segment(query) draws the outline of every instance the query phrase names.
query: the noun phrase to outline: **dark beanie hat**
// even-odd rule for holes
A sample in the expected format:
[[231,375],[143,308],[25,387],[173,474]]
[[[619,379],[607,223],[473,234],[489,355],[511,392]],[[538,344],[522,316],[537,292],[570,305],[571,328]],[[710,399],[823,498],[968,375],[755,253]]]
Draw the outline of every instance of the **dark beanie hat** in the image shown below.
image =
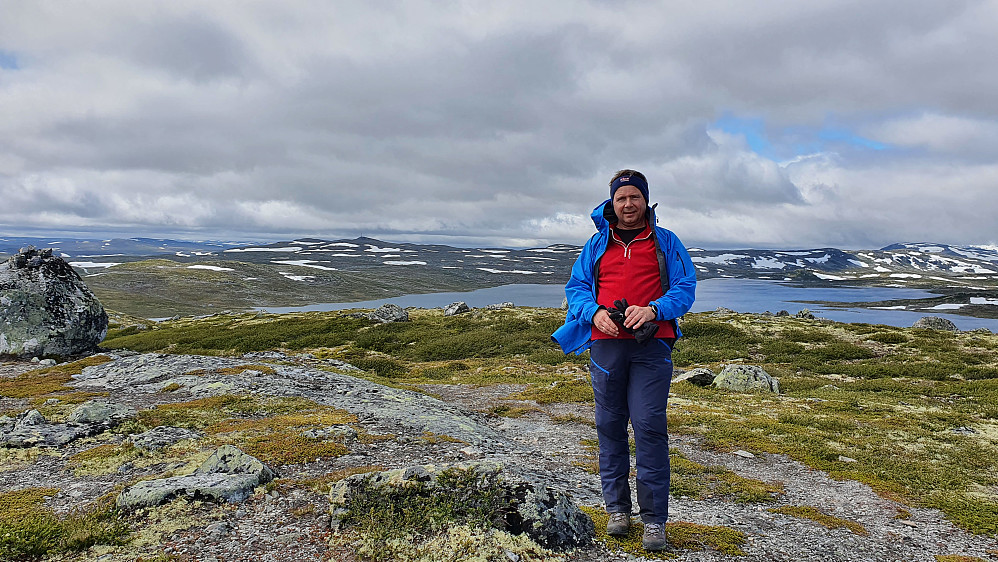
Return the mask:
[[647,182],[640,176],[635,174],[628,176],[622,176],[615,179],[610,186],[610,198],[613,199],[614,195],[618,188],[629,185],[635,187],[640,191],[644,198],[647,204],[649,201],[649,194]]

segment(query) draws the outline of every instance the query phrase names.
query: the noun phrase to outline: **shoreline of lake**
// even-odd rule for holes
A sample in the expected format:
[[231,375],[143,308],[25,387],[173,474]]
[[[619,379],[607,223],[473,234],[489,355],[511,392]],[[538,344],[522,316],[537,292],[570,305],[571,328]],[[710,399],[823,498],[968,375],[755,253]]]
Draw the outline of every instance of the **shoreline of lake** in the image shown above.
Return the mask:
[[[925,316],[937,316],[951,320],[962,330],[985,328],[998,333],[998,319],[943,313],[861,307],[841,308],[824,306],[815,302],[875,303],[890,300],[929,298],[937,295],[927,290],[892,287],[808,287],[767,280],[730,278],[712,278],[697,282],[697,298],[690,312],[711,311],[721,307],[744,313],[760,313],[787,310],[792,314],[804,308],[811,310],[816,316],[840,322],[883,324],[900,327],[909,327],[918,319]],[[322,303],[293,307],[255,307],[254,310],[271,313],[279,313],[357,309],[372,309],[390,303],[406,308],[442,308],[454,302],[462,301],[475,308],[503,302],[511,302],[518,306],[559,308],[564,298],[564,286],[552,284],[512,284],[470,291],[415,294],[375,300],[339,303]]]

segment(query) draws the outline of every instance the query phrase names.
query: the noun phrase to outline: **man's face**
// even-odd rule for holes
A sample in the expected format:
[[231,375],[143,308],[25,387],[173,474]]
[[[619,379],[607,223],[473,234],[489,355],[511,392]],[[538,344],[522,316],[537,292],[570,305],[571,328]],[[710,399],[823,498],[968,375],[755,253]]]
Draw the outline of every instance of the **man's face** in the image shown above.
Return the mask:
[[628,186],[619,187],[614,194],[612,201],[613,208],[618,220],[618,227],[625,229],[635,229],[644,226],[645,219],[646,203],[640,190],[633,186]]

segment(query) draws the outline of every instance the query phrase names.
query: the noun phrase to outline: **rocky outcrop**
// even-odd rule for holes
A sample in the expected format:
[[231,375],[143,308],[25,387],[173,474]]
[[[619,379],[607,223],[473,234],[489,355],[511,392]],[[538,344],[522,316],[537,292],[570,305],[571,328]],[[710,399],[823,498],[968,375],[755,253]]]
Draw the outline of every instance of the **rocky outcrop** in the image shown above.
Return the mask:
[[452,303],[444,308],[444,316],[453,316],[458,314],[467,313],[471,311],[469,307],[466,302],[461,301]]
[[779,393],[779,381],[768,374],[765,370],[758,366],[748,365],[729,365],[724,366],[721,372],[714,378],[713,383],[715,387],[741,392],[770,392]]
[[919,319],[911,326],[914,328],[922,328],[955,332],[960,331],[952,321],[944,318],[933,316],[927,316]]
[[109,318],[98,300],[66,261],[53,255],[51,250],[37,250],[27,247],[0,265],[0,356],[28,357],[37,356],[68,356],[87,352],[96,348],[106,334]]
[[231,445],[224,445],[216,450],[194,473],[184,476],[142,481],[124,490],[116,499],[117,507],[124,510],[131,510],[158,505],[180,496],[187,496],[193,499],[216,501],[239,502],[250,496],[254,488],[270,481],[275,477],[274,472],[260,461]]
[[500,310],[508,308],[514,308],[515,306],[513,302],[506,301],[506,302],[497,303],[486,305],[482,310]]
[[[565,493],[556,491],[540,482],[504,472],[498,463],[461,463],[447,466],[425,465],[374,473],[354,475],[334,484],[330,492],[331,525],[334,530],[350,525],[352,518],[351,509],[355,503],[367,503],[379,497],[415,496],[415,500],[404,502],[411,505],[418,503],[419,498],[453,495],[458,518],[463,516],[462,510],[472,511],[487,508],[495,511],[494,524],[501,530],[514,534],[525,534],[542,546],[550,548],[568,548],[588,544],[595,534],[592,520],[580,510]],[[455,486],[454,480],[460,480],[461,486]],[[445,480],[442,475],[451,476]]]
[[15,418],[7,417],[0,418],[0,447],[22,448],[39,447],[60,447],[78,439],[97,434],[116,426],[123,421],[135,416],[135,411],[131,408],[112,403],[105,400],[92,400],[78,406],[69,416],[66,423],[51,423],[36,410],[27,411]]
[[381,323],[406,322],[409,320],[407,312],[403,309],[395,304],[387,303],[365,316],[371,320]]

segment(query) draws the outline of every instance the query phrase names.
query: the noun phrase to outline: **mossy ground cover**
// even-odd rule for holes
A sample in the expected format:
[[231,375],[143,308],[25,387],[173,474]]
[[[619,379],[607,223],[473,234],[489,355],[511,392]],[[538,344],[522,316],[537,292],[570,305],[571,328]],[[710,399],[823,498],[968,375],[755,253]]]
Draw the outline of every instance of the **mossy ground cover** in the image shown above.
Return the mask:
[[810,519],[830,529],[845,528],[855,534],[865,536],[869,534],[866,528],[861,524],[857,522],[844,519],[825,513],[812,506],[784,506],[780,507],[767,509],[771,512],[801,518]]
[[[670,404],[670,431],[700,436],[705,444],[716,449],[782,453],[838,478],[854,479],[871,485],[877,492],[910,505],[939,508],[963,528],[980,533],[998,534],[998,397],[998,336],[976,332],[957,333],[752,315],[687,314],[673,358],[677,368],[708,367],[717,371],[724,363],[758,364],[780,379],[782,395],[745,395],[675,383]],[[126,335],[111,332],[103,345],[145,351],[228,354],[275,349],[344,360],[370,370],[362,376],[384,384],[408,387],[420,384],[526,384],[528,389],[509,398],[543,404],[555,402],[592,402],[586,369],[587,354],[564,356],[548,338],[565,314],[558,310],[522,308],[444,317],[440,310],[410,310],[410,322],[381,325],[340,312],[257,317],[243,314],[163,323],[157,328]]]
[[482,556],[484,551],[492,551],[501,556],[504,549],[509,550],[519,560],[551,560],[553,554],[524,537],[507,533],[507,518],[514,518],[515,508],[499,473],[469,468],[451,468],[438,475],[433,484],[415,481],[399,485],[379,485],[363,479],[352,491],[341,520],[342,529],[334,539],[334,543],[351,544],[357,554],[365,559],[410,561],[423,560],[491,560],[499,558]]
[[[747,541],[747,536],[741,532],[724,526],[709,526],[686,522],[670,522],[666,524],[667,539],[674,549],[700,551],[707,547],[728,555],[745,555],[741,548]],[[633,521],[628,534],[622,537],[607,535],[606,530],[608,515],[602,509],[584,506],[580,508],[593,520],[596,531],[596,539],[606,545],[609,550],[619,553],[624,553],[649,559],[674,559],[678,557],[678,553],[645,551],[642,546],[643,524],[639,521]]]
[[57,514],[44,504],[45,497],[55,494],[59,490],[48,488],[30,488],[20,490],[0,492],[0,560],[13,560],[32,559],[44,556],[81,551],[98,544],[111,545],[123,544],[128,538],[128,526],[112,508],[110,501],[102,500],[64,515]]

